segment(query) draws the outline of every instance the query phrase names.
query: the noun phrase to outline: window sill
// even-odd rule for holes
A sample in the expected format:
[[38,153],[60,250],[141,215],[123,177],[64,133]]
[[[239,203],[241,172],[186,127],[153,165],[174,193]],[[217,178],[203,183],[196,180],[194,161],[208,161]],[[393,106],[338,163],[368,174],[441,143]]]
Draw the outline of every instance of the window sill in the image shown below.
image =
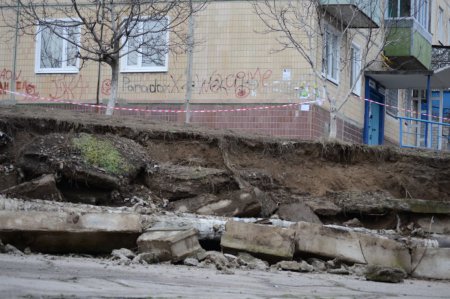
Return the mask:
[[35,70],[36,75],[37,74],[50,74],[48,75],[55,74],[75,74],[79,73],[79,69],[39,69]]
[[124,68],[119,71],[122,73],[159,73],[168,72],[168,67],[157,67],[155,68]]

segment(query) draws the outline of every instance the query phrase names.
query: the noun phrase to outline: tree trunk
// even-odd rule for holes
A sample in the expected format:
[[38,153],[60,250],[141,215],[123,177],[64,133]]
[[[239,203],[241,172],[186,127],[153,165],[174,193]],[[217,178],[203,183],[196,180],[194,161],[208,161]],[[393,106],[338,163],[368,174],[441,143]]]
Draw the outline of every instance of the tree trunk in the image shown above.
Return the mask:
[[117,98],[118,90],[119,65],[118,60],[116,60],[111,65],[110,64],[112,73],[111,82],[111,92],[110,99],[109,99],[106,111],[106,115],[112,115],[114,110]]
[[330,110],[330,124],[329,139],[336,139],[337,137],[337,116],[335,107],[331,107]]

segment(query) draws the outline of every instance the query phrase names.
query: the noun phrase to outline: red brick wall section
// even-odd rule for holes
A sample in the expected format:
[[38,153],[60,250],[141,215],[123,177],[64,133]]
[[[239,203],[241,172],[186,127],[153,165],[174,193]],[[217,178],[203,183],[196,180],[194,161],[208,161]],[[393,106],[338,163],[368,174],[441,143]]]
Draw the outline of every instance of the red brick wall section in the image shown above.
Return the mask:
[[[190,124],[215,129],[226,129],[269,136],[306,140],[315,140],[326,138],[329,132],[330,113],[321,107],[314,105],[310,106],[310,111],[300,111],[299,106],[278,107],[268,109],[236,111],[247,107],[240,105],[200,104],[193,104],[189,106],[191,111]],[[178,110],[185,110],[185,106],[181,104],[149,104],[136,106],[129,104],[121,108],[138,108],[134,110],[115,110],[115,115],[144,118],[156,121],[162,121],[184,123],[186,119],[186,112],[174,112]],[[362,143],[362,129],[338,118],[337,129],[337,138],[343,141],[353,143]],[[46,104],[45,107],[76,111],[81,112],[104,113],[104,109],[95,107],[65,104]],[[197,112],[200,110],[210,110],[205,112]],[[168,110],[166,111],[149,111],[151,110]],[[220,112],[216,110],[229,110]],[[253,105],[253,108],[259,106]]]

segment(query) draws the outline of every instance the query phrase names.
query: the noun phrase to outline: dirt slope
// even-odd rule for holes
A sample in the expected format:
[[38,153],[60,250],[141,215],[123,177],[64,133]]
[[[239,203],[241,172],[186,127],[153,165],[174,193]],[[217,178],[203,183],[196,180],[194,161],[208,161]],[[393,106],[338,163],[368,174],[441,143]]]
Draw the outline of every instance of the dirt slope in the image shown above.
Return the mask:
[[[148,154],[149,159],[155,163],[169,163],[176,166],[205,167],[226,171],[238,184],[242,190],[242,184],[258,188],[267,194],[263,202],[263,207],[270,205],[265,211],[273,212],[280,203],[296,202],[303,198],[319,197],[332,200],[339,193],[364,195],[376,192],[397,198],[416,198],[429,200],[450,201],[450,154],[436,152],[382,147],[371,147],[338,143],[308,142],[241,135],[228,131],[212,131],[196,127],[152,122],[145,119],[118,117],[107,118],[106,116],[57,110],[18,107],[12,108],[0,107],[0,130],[12,138],[12,142],[5,141],[0,147],[0,189],[13,185],[22,179],[20,171],[16,169],[17,160],[22,149],[36,137],[55,133],[70,134],[85,133],[105,135],[111,134],[130,139],[142,146]],[[135,192],[137,185],[145,185],[138,179],[130,184]]]

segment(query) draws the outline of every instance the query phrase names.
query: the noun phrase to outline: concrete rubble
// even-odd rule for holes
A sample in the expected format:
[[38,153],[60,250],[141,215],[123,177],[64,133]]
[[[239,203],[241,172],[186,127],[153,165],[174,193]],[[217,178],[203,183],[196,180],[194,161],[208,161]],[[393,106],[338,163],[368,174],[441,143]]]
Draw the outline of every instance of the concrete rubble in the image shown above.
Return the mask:
[[[362,269],[352,270],[349,264],[381,267],[385,269],[399,269],[414,277],[440,279],[450,279],[450,248],[440,248],[446,235],[439,234],[429,235],[431,239],[404,237],[397,235],[395,231],[375,231],[362,228],[353,228],[305,222],[293,222],[277,219],[231,218],[168,213],[162,214],[154,213],[147,215],[132,212],[134,208],[102,208],[94,206],[42,201],[20,201],[0,197],[0,237],[6,245],[0,247],[4,251],[10,243],[22,250],[29,247],[28,251],[63,253],[112,253],[113,259],[123,263],[152,263],[164,261],[181,262],[187,265],[202,267],[212,267],[227,274],[232,274],[231,269],[241,268],[267,270],[270,263],[277,263],[275,269],[305,272],[326,272],[338,274],[349,274],[357,272],[362,275]],[[224,253],[212,251],[205,253],[199,243],[198,239],[213,241],[219,240]],[[308,259],[304,261],[292,261],[294,257],[311,257],[311,255],[322,259]],[[33,202],[42,209],[41,211],[34,210]],[[138,254],[131,251],[137,244]],[[150,212],[144,209],[140,212]]]
[[60,201],[62,200],[62,196],[60,192],[56,186],[56,182],[55,177],[52,173],[47,175],[43,175],[36,179],[16,185],[12,187],[2,190],[0,190],[0,193],[12,197],[19,196],[32,199],[39,198],[47,200]]
[[198,241],[196,229],[191,228],[185,229],[157,229],[149,230],[142,234],[137,240],[137,244],[139,253],[150,253],[154,255],[154,260],[158,262],[167,261],[177,262],[195,254],[202,249]]

